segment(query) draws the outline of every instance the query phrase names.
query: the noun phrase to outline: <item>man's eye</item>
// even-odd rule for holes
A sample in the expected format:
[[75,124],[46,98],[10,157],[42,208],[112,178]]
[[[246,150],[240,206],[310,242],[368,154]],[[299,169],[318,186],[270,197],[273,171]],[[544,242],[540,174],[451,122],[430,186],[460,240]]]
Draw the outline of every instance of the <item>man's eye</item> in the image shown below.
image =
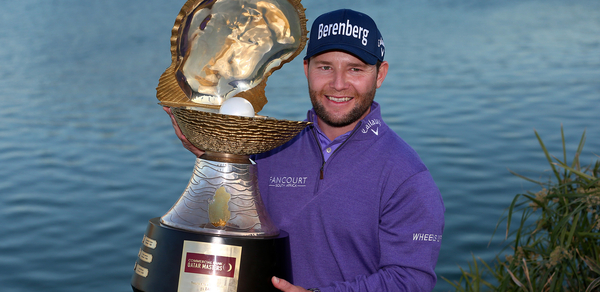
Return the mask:
[[325,70],[329,70],[332,68],[329,66],[322,66],[322,69]]

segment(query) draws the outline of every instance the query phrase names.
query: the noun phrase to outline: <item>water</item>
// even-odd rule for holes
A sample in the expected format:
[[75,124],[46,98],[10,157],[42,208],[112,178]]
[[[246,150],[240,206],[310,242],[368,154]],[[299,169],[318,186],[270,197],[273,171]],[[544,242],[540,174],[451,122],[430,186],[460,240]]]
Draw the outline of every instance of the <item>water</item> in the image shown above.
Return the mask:
[[[148,219],[164,214],[182,192],[193,169],[194,157],[182,148],[154,95],[159,76],[170,63],[169,41],[171,27],[184,1],[68,1],[3,1],[0,22],[0,222],[0,285],[3,291],[130,291],[129,280]],[[586,165],[600,154],[600,4],[596,1],[502,1],[462,0],[398,1],[394,0],[362,1],[344,1],[344,6],[364,11],[376,19],[385,38],[390,71],[376,98],[383,106],[384,120],[419,152],[440,187],[447,207],[444,240],[437,269],[438,275],[457,280],[460,265],[465,267],[472,254],[489,260],[501,249],[501,234],[490,240],[497,221],[515,194],[536,188],[510,174],[508,169],[536,178],[546,179],[549,168],[535,138],[534,129],[538,131],[553,154],[560,156],[560,129],[563,125],[571,155],[584,131],[588,134],[582,162]],[[269,78],[266,95],[270,100],[261,114],[287,119],[302,120],[309,105],[299,57]],[[309,23],[321,13],[341,7],[337,1],[304,0]],[[450,287],[441,279],[435,290],[446,291]]]

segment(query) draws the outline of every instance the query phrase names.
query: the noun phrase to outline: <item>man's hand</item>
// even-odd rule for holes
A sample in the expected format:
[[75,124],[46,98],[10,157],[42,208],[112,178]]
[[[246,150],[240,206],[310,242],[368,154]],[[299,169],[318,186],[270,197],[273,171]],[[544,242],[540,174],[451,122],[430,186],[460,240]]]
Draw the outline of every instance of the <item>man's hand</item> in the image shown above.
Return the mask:
[[184,147],[185,148],[191,152],[197,157],[203,156],[204,152],[204,151],[197,148],[191,143],[189,141],[183,134],[177,123],[177,122],[174,116],[169,107],[163,107],[164,111],[168,113],[171,119],[172,124],[174,129],[177,136],[181,141]]
[[295,286],[290,283],[287,281],[276,277],[272,277],[272,282],[275,288],[285,292],[309,292],[309,291],[299,286]]

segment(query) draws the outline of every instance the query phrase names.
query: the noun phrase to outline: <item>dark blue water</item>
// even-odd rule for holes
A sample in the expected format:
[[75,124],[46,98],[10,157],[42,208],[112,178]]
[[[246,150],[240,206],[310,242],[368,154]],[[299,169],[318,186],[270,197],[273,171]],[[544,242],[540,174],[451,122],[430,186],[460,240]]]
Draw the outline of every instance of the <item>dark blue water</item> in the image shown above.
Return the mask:
[[[155,89],[160,75],[170,63],[170,30],[184,1],[127,1],[25,0],[1,1],[0,20],[0,206],[0,287],[5,291],[130,291],[129,281],[148,219],[164,214],[181,194],[190,176],[195,158],[176,139],[167,116],[157,104]],[[600,2],[591,0],[509,1],[459,0],[402,1],[392,0],[356,1],[331,1],[303,0],[310,21],[322,13],[343,6],[364,11],[376,19],[385,38],[390,71],[377,96],[387,122],[420,153],[440,187],[447,207],[444,240],[437,269],[439,275],[456,280],[459,274],[458,265],[465,267],[472,253],[489,261],[500,249],[502,236],[496,236],[487,247],[496,224],[515,194],[536,188],[510,174],[508,169],[536,178],[547,179],[549,168],[535,138],[534,129],[538,131],[552,153],[561,157],[560,130],[563,125],[571,155],[584,131],[588,133],[581,164],[588,164],[600,156]],[[270,77],[267,88],[268,103],[261,114],[285,119],[302,120],[309,105],[300,57]],[[437,290],[449,290],[449,286],[441,279]]]

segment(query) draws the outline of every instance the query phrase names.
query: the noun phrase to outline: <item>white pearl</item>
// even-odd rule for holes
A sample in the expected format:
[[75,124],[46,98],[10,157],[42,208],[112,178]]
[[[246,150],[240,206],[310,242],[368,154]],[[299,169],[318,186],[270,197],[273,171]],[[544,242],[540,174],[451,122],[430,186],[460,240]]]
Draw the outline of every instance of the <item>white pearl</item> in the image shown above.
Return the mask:
[[251,103],[247,100],[243,98],[239,97],[233,97],[224,101],[221,105],[219,112],[220,114],[233,115],[249,117],[254,117],[255,113],[254,109]]

